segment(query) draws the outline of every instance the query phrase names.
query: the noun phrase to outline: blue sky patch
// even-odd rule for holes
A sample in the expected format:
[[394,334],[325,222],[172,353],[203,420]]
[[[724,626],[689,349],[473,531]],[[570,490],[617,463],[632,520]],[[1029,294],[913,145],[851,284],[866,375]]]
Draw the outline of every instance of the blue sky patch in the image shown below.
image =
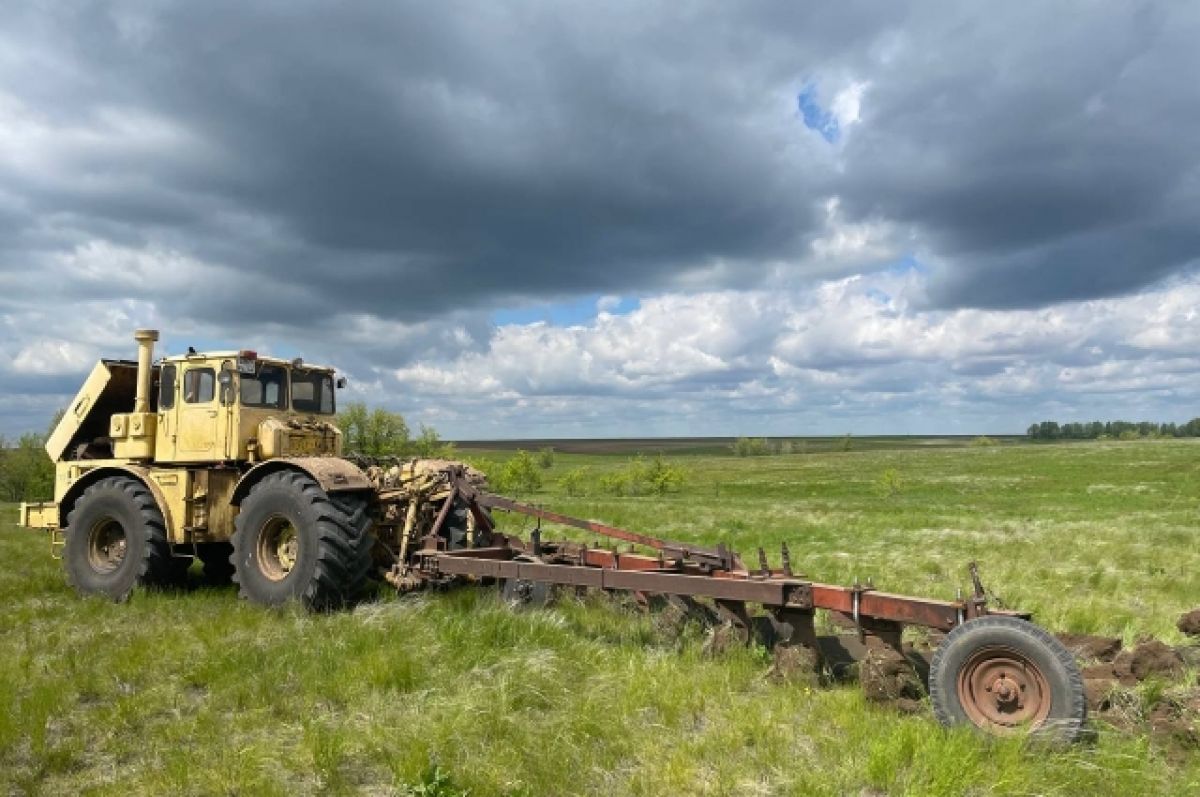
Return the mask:
[[817,86],[813,83],[807,83],[797,97],[797,105],[806,127],[819,133],[827,142],[832,143],[836,142],[840,136],[840,128],[836,117],[829,111],[819,104],[818,99]]
[[[529,324],[541,321],[557,326],[567,326],[583,324],[595,318],[598,314],[598,304],[604,296],[600,294],[589,294],[576,300],[554,303],[545,303],[495,311],[492,315],[492,322],[498,326],[510,324]],[[615,315],[623,315],[639,308],[640,302],[634,297],[619,297],[614,305],[605,308],[606,312]]]

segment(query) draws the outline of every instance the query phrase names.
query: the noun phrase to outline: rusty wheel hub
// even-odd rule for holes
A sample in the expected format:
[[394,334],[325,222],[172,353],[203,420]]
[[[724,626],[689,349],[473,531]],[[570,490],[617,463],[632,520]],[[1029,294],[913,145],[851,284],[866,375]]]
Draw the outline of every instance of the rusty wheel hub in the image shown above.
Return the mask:
[[977,651],[964,663],[957,680],[957,689],[960,702],[969,719],[979,727],[998,733],[1012,732],[1022,726],[1040,724],[1047,716],[1051,707],[1050,689],[1045,677],[1035,664],[1021,652],[1008,647],[989,647]]
[[114,519],[106,518],[93,525],[88,534],[88,561],[91,568],[98,573],[109,573],[117,569],[124,560],[127,549],[127,540],[123,526]]
[[276,515],[268,520],[258,537],[256,548],[257,557],[262,573],[273,581],[280,581],[287,577],[295,565],[299,554],[299,538],[295,528],[287,518]]

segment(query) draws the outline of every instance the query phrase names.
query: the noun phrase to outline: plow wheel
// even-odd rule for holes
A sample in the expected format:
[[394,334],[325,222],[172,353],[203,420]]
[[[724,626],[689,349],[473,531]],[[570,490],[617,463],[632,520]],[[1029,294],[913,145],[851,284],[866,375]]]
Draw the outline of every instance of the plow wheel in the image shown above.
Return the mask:
[[1072,654],[1050,634],[1028,622],[1014,617],[990,616],[968,621],[951,632],[936,651],[930,669],[930,692],[936,716],[943,725],[971,724],[991,734],[1007,735],[1025,730],[1052,741],[1073,742],[1080,736],[1087,711],[1081,674]]
[[[514,607],[527,607],[536,608],[548,605],[551,599],[552,591],[551,585],[546,582],[540,582],[523,579],[504,579],[501,583],[501,596],[503,601]],[[537,558],[530,556],[517,557],[515,561],[534,563],[539,562]]]

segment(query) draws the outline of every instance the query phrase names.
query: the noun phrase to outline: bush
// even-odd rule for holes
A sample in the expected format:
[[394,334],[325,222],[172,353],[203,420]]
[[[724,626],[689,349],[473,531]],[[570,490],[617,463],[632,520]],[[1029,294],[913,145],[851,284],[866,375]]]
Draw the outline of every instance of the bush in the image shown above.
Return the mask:
[[558,483],[561,489],[569,496],[579,496],[584,494],[584,486],[589,469],[585,466],[572,469],[563,474]]
[[742,457],[767,455],[771,453],[771,448],[769,442],[764,438],[754,438],[740,437],[731,446],[733,453],[737,456]]
[[598,484],[601,491],[613,495],[622,495],[626,494],[629,484],[628,476],[622,472],[613,472],[615,473],[605,474],[600,477]]
[[683,469],[676,465],[668,463],[660,455],[656,455],[647,470],[645,478],[649,491],[660,496],[681,488],[685,478]]
[[885,497],[889,498],[894,497],[901,492],[903,484],[902,479],[898,471],[894,468],[887,468],[880,476],[877,483],[880,493]]
[[997,441],[995,439],[985,435],[982,435],[975,438],[971,441],[971,446],[976,447],[992,447],[998,445]]
[[520,493],[527,493],[534,492],[542,486],[542,477],[533,456],[529,452],[522,450],[518,450],[515,456],[509,459],[500,469],[495,480],[499,489],[509,492]]
[[555,451],[553,447],[544,447],[538,452],[537,459],[538,466],[544,470],[552,468],[555,460]]
[[682,486],[685,476],[682,467],[666,462],[661,455],[657,455],[648,463],[641,454],[627,463],[624,469],[601,476],[598,483],[601,491],[614,495],[642,495],[647,493],[661,495],[677,490]]

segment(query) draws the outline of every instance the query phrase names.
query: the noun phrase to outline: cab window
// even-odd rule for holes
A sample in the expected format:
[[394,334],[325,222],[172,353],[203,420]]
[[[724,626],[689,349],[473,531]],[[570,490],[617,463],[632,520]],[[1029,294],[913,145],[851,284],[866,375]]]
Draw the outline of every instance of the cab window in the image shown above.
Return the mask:
[[292,371],[292,405],[294,410],[298,412],[321,414],[333,414],[335,410],[332,374],[326,372],[297,369]]
[[261,364],[255,374],[241,374],[240,398],[243,406],[263,408],[285,409],[287,405],[286,390],[286,372],[284,368],[275,365]]
[[211,368],[192,368],[185,372],[183,384],[184,401],[190,404],[207,403],[213,400],[215,392],[215,371]]
[[158,405],[160,409],[169,409],[173,408],[175,399],[175,391],[176,369],[176,365],[164,365],[160,371],[160,391]]

